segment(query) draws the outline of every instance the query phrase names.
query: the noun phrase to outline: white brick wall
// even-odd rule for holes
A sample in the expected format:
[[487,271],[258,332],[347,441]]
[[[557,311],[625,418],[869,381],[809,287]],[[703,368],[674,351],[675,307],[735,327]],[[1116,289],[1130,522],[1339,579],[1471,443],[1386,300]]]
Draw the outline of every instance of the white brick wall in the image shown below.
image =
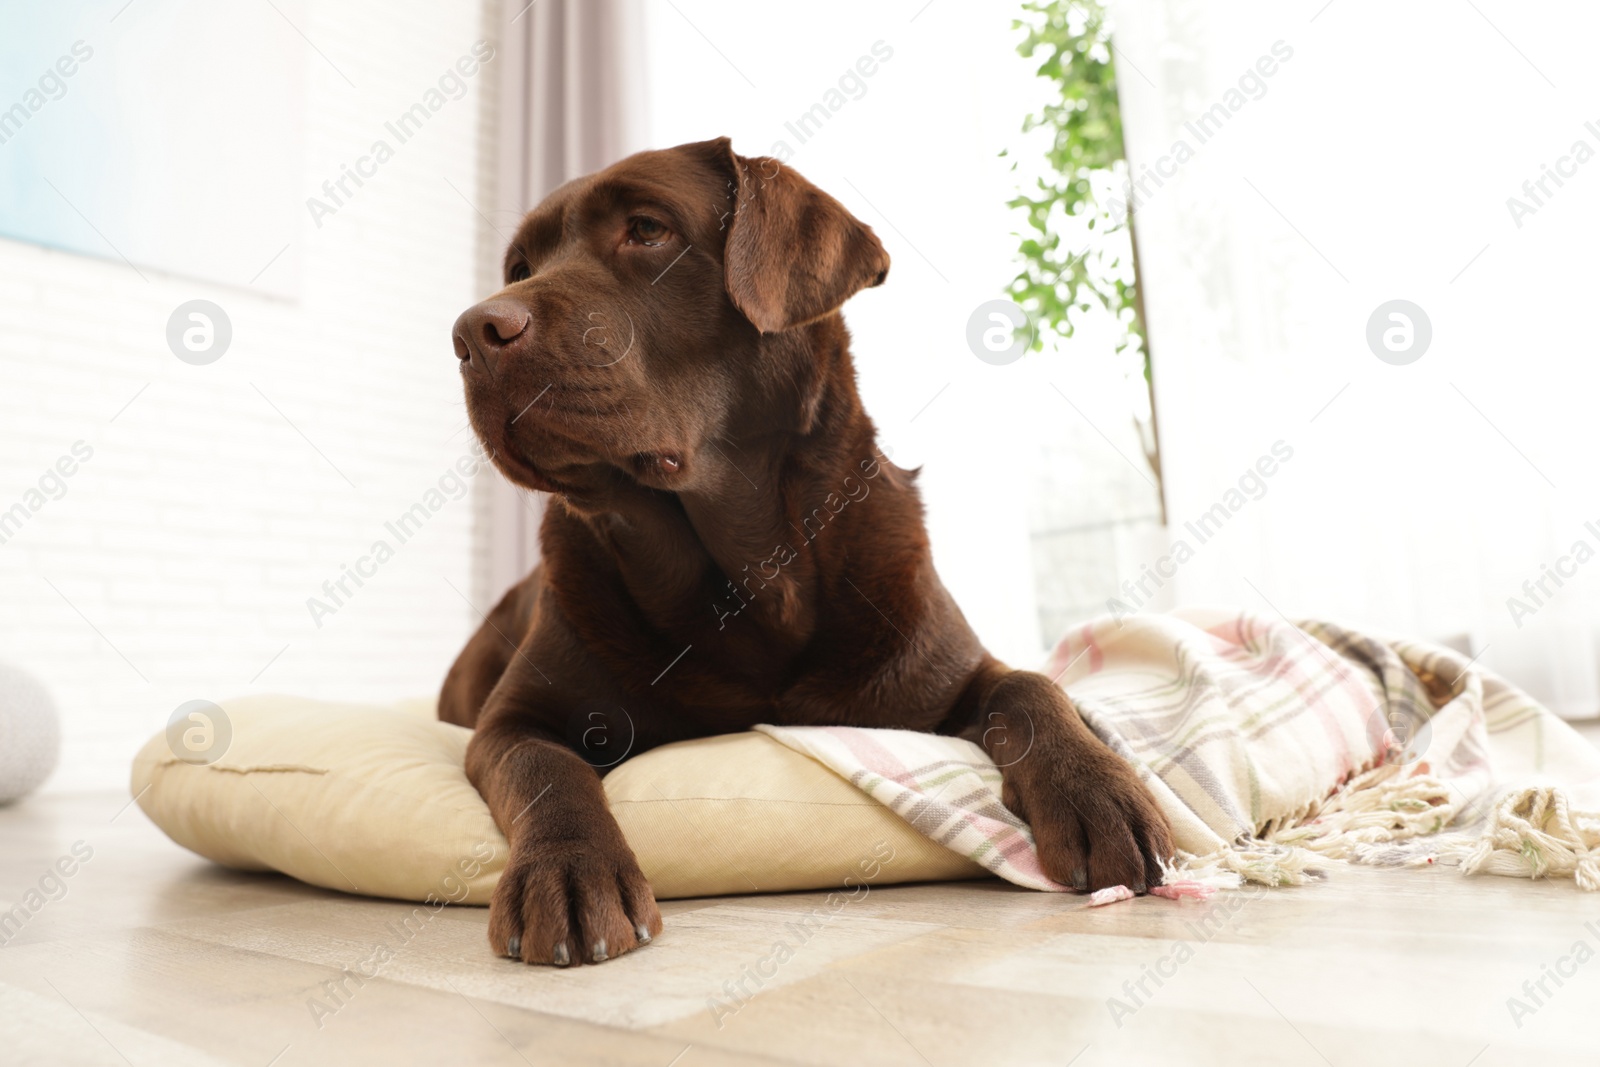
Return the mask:
[[[465,198],[487,202],[498,69],[491,63],[319,230],[307,220],[293,237],[304,260],[299,299],[290,301],[145,270],[148,282],[118,260],[97,260],[0,239],[0,511],[11,507],[79,439],[94,448],[59,499],[50,501],[0,548],[0,655],[43,678],[64,715],[64,757],[50,790],[114,785],[126,781],[129,757],[183,701],[274,690],[334,698],[376,699],[432,692],[477,617],[450,585],[481,601],[486,550],[478,535],[485,485],[446,505],[319,629],[305,603],[381,537],[395,543],[383,525],[420,500],[470,445],[448,330],[457,314],[484,291],[498,242]],[[306,56],[304,198],[355,158],[477,40],[497,38],[498,4],[310,0],[300,28],[357,88],[313,52]],[[208,367],[180,363],[165,345],[166,320],[176,305],[196,297],[216,301],[233,320],[233,346]]]

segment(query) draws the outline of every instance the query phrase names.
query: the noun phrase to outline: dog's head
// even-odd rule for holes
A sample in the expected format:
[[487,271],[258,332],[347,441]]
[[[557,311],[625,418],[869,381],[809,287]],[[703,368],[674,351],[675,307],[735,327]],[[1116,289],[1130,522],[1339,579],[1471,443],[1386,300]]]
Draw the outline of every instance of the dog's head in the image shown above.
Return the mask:
[[838,202],[775,159],[741,157],[724,138],[639,154],[559,188],[525,218],[504,257],[504,288],[459,316],[453,331],[471,422],[508,478],[529,488],[573,494],[618,470],[653,488],[676,489],[692,485],[699,450],[723,434],[775,430],[807,431],[814,416],[820,377],[803,329],[833,314],[855,291],[884,282],[890,260],[875,235]]

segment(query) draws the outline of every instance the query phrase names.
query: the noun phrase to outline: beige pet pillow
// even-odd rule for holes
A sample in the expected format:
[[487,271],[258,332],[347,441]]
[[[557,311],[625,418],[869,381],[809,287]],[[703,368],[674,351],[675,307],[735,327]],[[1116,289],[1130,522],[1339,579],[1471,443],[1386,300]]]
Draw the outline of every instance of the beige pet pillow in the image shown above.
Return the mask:
[[[431,701],[417,701],[386,707],[348,705],[277,696],[235,699],[222,705],[226,723],[195,723],[228,740],[222,756],[207,764],[181,761],[183,727],[154,737],[135,758],[131,786],[143,811],[176,842],[220,864],[243,870],[276,870],[325,888],[406,900],[487,904],[506,857],[507,844],[463,770],[469,730],[435,720]],[[604,778],[610,806],[659,899],[984,877],[988,871],[932,842],[826,767],[754,731],[663,746],[627,761]]]

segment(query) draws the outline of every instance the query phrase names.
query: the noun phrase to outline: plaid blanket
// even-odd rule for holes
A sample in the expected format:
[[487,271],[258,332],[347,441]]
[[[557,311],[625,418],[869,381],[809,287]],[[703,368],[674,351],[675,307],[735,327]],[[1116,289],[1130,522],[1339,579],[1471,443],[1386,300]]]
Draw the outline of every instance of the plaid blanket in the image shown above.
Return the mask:
[[[1600,754],[1561,720],[1513,686],[1447,648],[1345,630],[1332,624],[1209,610],[1182,610],[1170,614],[1098,619],[1064,636],[1043,668],[1071,697],[1088,726],[1140,772],[1172,823],[1185,877],[1241,878],[1266,884],[1297,884],[1320,875],[1330,862],[1354,861],[1394,866],[1453,865],[1468,873],[1572,878],[1585,890],[1600,890]],[[928,836],[1014,883],[1042,890],[1064,891],[1042,872],[1028,827],[1000,802],[1001,771],[977,745],[957,739],[903,731],[767,725],[757,729],[829,766]]]

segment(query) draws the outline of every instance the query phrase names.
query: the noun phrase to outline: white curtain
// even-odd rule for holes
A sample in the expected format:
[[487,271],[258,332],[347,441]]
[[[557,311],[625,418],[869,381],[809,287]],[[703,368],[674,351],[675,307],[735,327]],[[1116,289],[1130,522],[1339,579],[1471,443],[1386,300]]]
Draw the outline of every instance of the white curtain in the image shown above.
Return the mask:
[[[1145,584],[1161,603],[1219,602],[1355,623],[1459,643],[1569,717],[1599,712],[1600,555],[1600,479],[1593,473],[1597,348],[1589,318],[1597,278],[1591,236],[1600,222],[1600,163],[1577,160],[1600,149],[1597,73],[1581,46],[1600,30],[1594,10],[1570,3],[1540,14],[1506,4],[1381,6],[1350,0],[1215,5],[1193,0],[1126,0],[1115,7],[1118,77],[1133,175],[1145,178],[1137,216],[1172,526],[1147,563],[1172,576]],[[1431,321],[1431,344],[1406,366],[1380,360],[1367,341],[1369,318],[1389,300],[1413,302]],[[1533,214],[1514,209],[1549,166],[1568,173],[1560,185],[1548,180]]]

